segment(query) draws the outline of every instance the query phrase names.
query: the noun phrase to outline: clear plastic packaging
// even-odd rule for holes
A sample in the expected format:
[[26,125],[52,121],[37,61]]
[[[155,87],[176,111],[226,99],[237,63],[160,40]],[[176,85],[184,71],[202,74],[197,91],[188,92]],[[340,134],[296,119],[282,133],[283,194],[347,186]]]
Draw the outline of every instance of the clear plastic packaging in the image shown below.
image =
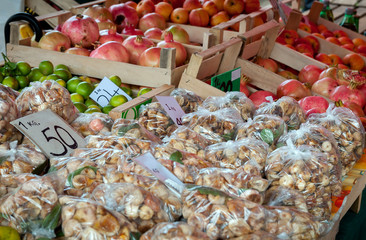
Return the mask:
[[143,234],[140,238],[140,240],[159,240],[163,239],[190,240],[209,240],[210,238],[203,232],[197,229],[196,227],[180,221],[181,222],[163,222],[156,225],[151,229]]
[[192,185],[187,185],[182,194],[183,204],[183,216],[187,221],[187,223],[206,233],[211,239],[229,239],[249,234],[264,229],[265,225],[265,210],[261,205],[234,197],[214,188]]
[[227,108],[233,108],[237,110],[241,116],[244,121],[246,121],[250,118],[253,118],[253,116],[255,112],[255,107],[253,103],[244,93],[240,92],[227,92],[225,96],[221,97],[215,96],[210,96],[205,99],[202,105],[202,107],[203,107],[211,111],[216,111],[220,109]]
[[157,137],[161,139],[165,137],[170,135],[177,127],[163,108],[159,102],[154,102],[149,104],[142,106],[139,111],[139,117],[138,121],[140,125]]
[[206,169],[201,169],[198,175],[194,184],[199,185],[211,187],[218,189],[227,193],[238,197],[242,199],[254,202],[262,205],[264,198],[264,193],[270,184],[268,180],[256,175],[249,175],[241,170],[228,169],[224,168],[204,168]]
[[111,132],[112,135],[122,137],[127,137],[140,139],[145,140],[149,140],[149,138],[144,130],[139,124],[137,120],[128,119],[124,119],[120,118],[120,119],[115,120],[112,127]]
[[29,173],[22,173],[18,174],[10,174],[0,175],[0,198],[5,195],[9,193],[12,193],[17,190],[18,187],[25,182],[26,182],[32,179],[39,178],[39,177],[40,176]]
[[255,114],[257,115],[268,114],[272,114],[281,117],[285,122],[287,126],[288,130],[298,129],[302,123],[306,122],[306,115],[304,111],[297,101],[293,97],[284,96],[275,101],[265,102],[260,105]]
[[331,215],[331,209],[332,205],[331,198],[330,175],[330,170],[326,155],[317,149],[306,145],[295,147],[289,139],[287,145],[279,148],[270,153],[267,158],[267,164],[265,170],[267,179],[271,181],[271,186],[281,186],[298,190],[303,194],[306,200],[308,211],[319,220],[329,220]]
[[175,219],[175,220],[179,219],[182,215],[182,203],[179,195],[178,196],[161,182],[157,179],[153,177],[144,176],[142,175],[129,172],[125,172],[113,169],[108,169],[104,181],[106,183],[131,183],[137,186],[141,187],[150,192],[164,201],[171,215],[171,219]]
[[342,167],[337,143],[332,133],[325,128],[320,125],[309,123],[303,123],[298,130],[291,131],[287,134],[280,137],[277,144],[278,147],[286,145],[287,139],[291,139],[291,141],[295,146],[308,145],[318,149],[322,152],[327,156],[328,164],[330,168],[330,182],[332,190],[332,196],[340,196],[342,189],[341,175]]
[[125,152],[120,150],[103,148],[77,148],[71,155],[72,157],[76,157],[83,158],[87,160],[91,160],[96,162],[99,165],[104,165],[107,167],[112,167],[118,164],[123,156],[124,156]]
[[9,123],[14,120],[15,120],[20,117],[20,113],[14,101],[9,97],[7,93],[3,91],[0,91],[0,144],[8,141],[12,141],[16,140],[20,141],[22,137],[22,135],[14,126]]
[[263,141],[269,145],[269,151],[276,149],[276,144],[279,138],[283,135],[287,133],[287,126],[283,120],[284,119],[274,115],[264,114],[255,116],[253,120],[248,119],[248,122],[239,125],[237,133],[236,140],[240,140],[244,138],[255,138]]
[[55,237],[54,230],[58,225],[61,211],[58,195],[63,193],[64,179],[60,178],[55,174],[51,173],[38,178],[30,179],[19,186],[17,190],[4,196],[0,200],[0,213],[2,217],[0,220],[0,225],[14,227],[20,234],[31,233],[36,237],[42,237],[51,238]]
[[5,85],[1,84],[0,85],[0,91],[2,91],[6,94],[7,94],[14,102],[19,95],[19,92]]
[[157,223],[169,221],[169,215],[164,207],[165,205],[163,201],[148,191],[131,183],[113,183],[109,184],[103,184],[98,186],[93,193],[93,198],[99,203],[124,215],[131,221],[135,222],[139,231],[143,233],[154,227]]
[[190,128],[201,135],[209,141],[209,144],[213,144],[230,140],[234,140],[237,127],[237,125],[243,122],[238,112],[234,109],[230,108],[226,108],[213,112],[203,108],[201,108],[196,112],[187,114],[183,117],[182,121],[184,125]]
[[51,110],[57,114],[65,120],[70,123],[77,117],[78,110],[73,104],[70,97],[70,94],[67,89],[63,87],[55,81],[51,80],[46,80],[42,82],[33,82],[30,87],[25,88],[20,94],[16,100],[17,106],[22,116],[28,115],[33,113],[47,109]]
[[355,163],[361,158],[365,144],[365,130],[358,116],[355,115],[350,109],[343,107],[338,107],[330,106],[325,113],[319,114],[311,114],[308,119],[308,122],[321,125],[331,132],[333,133],[333,135],[337,142],[341,161],[342,163],[342,176],[346,175],[348,171],[350,171]]
[[85,137],[91,135],[107,135],[110,133],[113,122],[112,118],[108,115],[103,113],[95,113],[89,114],[83,113],[79,113],[77,118],[71,123],[71,126]]
[[203,101],[201,97],[197,95],[193,92],[180,88],[175,88],[170,94],[170,96],[173,96],[186,114],[189,113],[197,111],[199,106],[201,105]]
[[62,206],[62,231],[66,239],[73,239],[77,240],[82,239],[94,240],[109,239],[131,239],[131,235],[139,234],[135,223],[130,222],[127,218],[118,212],[107,209],[102,205],[94,201],[88,199],[68,196],[60,196],[60,202]]
[[279,186],[272,186],[272,187],[268,189],[265,193],[264,205],[271,206],[284,206],[291,207],[303,212],[308,212],[307,206],[306,204],[306,200],[304,196],[300,191],[290,188]]
[[86,148],[109,148],[119,150],[123,150],[124,154],[135,155],[135,156],[152,150],[154,143],[150,141],[127,137],[107,136],[95,135],[91,135],[85,138],[87,143]]
[[30,173],[40,165],[46,161],[46,156],[29,146],[23,145],[17,145],[17,141],[12,142],[3,144],[0,150],[0,175],[11,174]]
[[244,138],[238,141],[231,141],[220,143],[215,144],[210,146],[206,148],[205,153],[205,159],[209,162],[213,163],[215,166],[225,168],[236,169],[241,168],[245,172],[249,174],[258,175],[262,175],[264,168],[268,151],[268,145],[262,141],[254,138]]
[[235,238],[231,238],[231,240],[280,240],[280,238],[278,238],[274,235],[264,231],[257,231],[251,234],[244,235],[240,237]]

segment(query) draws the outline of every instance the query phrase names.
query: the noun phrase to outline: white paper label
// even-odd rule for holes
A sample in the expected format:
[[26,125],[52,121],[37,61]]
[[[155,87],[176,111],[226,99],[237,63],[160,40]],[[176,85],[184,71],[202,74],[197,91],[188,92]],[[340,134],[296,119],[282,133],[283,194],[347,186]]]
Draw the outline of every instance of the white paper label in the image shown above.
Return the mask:
[[240,79],[241,72],[241,68],[239,68],[237,69],[233,71],[232,70],[231,77],[231,81],[233,81],[237,79]]
[[179,193],[183,191],[184,187],[184,183],[183,183],[172,173],[159,162],[158,162],[150,152],[146,153],[135,158],[134,157],[134,161],[143,167],[152,174],[165,184]]
[[157,99],[167,113],[174,122],[175,124],[179,126],[182,125],[182,118],[185,114],[185,113],[177,102],[174,97],[170,96],[156,96]]
[[64,156],[68,156],[77,148],[84,147],[86,143],[83,137],[78,134],[67,122],[49,109],[41,111],[15,120],[10,123],[14,126],[32,141],[36,145],[37,145],[48,158]]
[[108,105],[111,98],[116,95],[124,95],[128,100],[128,101],[132,100],[132,98],[118,86],[114,83],[109,79],[109,78],[105,77],[103,79],[89,96],[89,97],[95,101],[100,105],[104,107]]

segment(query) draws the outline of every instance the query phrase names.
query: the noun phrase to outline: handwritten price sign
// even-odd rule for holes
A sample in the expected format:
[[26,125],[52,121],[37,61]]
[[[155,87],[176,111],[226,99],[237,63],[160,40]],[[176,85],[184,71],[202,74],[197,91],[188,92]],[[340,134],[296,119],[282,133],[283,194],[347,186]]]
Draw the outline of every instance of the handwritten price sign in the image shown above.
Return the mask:
[[169,187],[173,189],[179,193],[183,193],[182,192],[184,188],[184,183],[182,183],[179,179],[160,163],[158,162],[150,152],[148,152],[135,158],[133,160],[137,163],[143,167],[152,174]]
[[130,101],[132,98],[126,93],[118,86],[105,76],[103,79],[90,95],[89,97],[95,101],[100,105],[104,107],[108,105],[111,98],[116,95],[123,95]]
[[182,118],[185,114],[185,113],[180,106],[173,96],[156,96],[157,99],[164,109],[168,114],[175,124],[179,126],[182,125]]
[[240,91],[240,83],[241,69],[240,67],[235,69],[221,74],[213,77],[211,79],[211,86],[213,86],[225,92],[232,91]]
[[10,123],[14,126],[26,136],[46,154],[49,158],[63,156],[69,156],[76,148],[83,147],[86,145],[84,138],[79,135],[75,130],[60,117],[49,109],[23,117],[13,121]]

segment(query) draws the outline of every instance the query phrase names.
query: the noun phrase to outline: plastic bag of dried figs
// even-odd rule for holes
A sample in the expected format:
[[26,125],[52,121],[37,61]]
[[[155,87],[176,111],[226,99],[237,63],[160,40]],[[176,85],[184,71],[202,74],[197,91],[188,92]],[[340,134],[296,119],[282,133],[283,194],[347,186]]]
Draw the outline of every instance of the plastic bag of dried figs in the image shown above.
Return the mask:
[[358,116],[355,115],[350,109],[343,107],[335,107],[334,105],[329,107],[325,113],[317,114],[315,113],[310,115],[307,121],[311,123],[318,124],[324,127],[331,132],[332,132],[334,137],[337,142],[340,156],[340,159],[342,163],[342,176],[346,175],[348,171],[350,171],[355,163],[359,160],[362,155],[365,144],[365,130]]
[[161,199],[144,189],[131,183],[113,183],[109,184],[103,184],[98,186],[93,193],[93,199],[109,209],[112,209],[124,215],[131,221],[136,223],[138,230],[142,233],[147,231],[156,225],[157,223],[169,221],[169,215],[165,207],[165,203]]
[[62,231],[67,239],[86,239],[90,240],[111,239],[132,239],[132,236],[138,236],[139,234],[135,223],[131,222],[124,216],[118,212],[107,209],[102,205],[92,200],[88,199],[69,196],[60,196],[60,203],[62,207]]
[[163,200],[169,210],[170,217],[175,220],[179,219],[182,215],[182,203],[180,197],[176,193],[172,191],[156,178],[133,173],[129,172],[125,172],[118,170],[109,168],[107,171],[104,179],[104,183],[131,183],[144,189],[150,192],[159,198]]
[[182,120],[183,124],[201,135],[208,140],[209,144],[213,144],[226,141],[233,140],[235,136],[237,125],[243,122],[239,113],[235,109],[231,108],[226,108],[218,110],[214,112],[210,112],[209,110],[203,108],[199,108],[197,112],[190,113],[185,115]]
[[169,116],[165,111],[159,102],[155,102],[142,106],[139,111],[139,116],[138,123],[148,131],[157,137],[161,139],[165,137],[170,135],[177,127]]
[[271,101],[262,103],[256,111],[255,115],[270,114],[278,116],[282,118],[285,122],[289,130],[298,129],[302,123],[306,122],[306,115],[304,111],[297,101],[293,97],[284,96],[275,101],[271,97]]
[[19,92],[5,85],[1,84],[0,85],[0,91],[2,91],[6,94],[7,94],[14,102],[19,95]]
[[61,214],[61,207],[59,203],[58,195],[63,193],[64,179],[60,178],[54,173],[50,173],[38,178],[34,178],[24,182],[13,192],[3,196],[0,200],[0,225],[14,227],[20,234],[29,233],[38,238],[44,237],[47,238],[53,238],[56,236],[54,230],[58,225]]
[[17,141],[12,141],[14,142],[6,143],[2,144],[0,151],[0,175],[26,173],[30,173],[46,161],[46,157],[41,153],[30,147],[23,145],[17,145]]
[[227,193],[238,197],[242,199],[254,202],[262,205],[264,198],[264,193],[270,184],[268,180],[256,175],[250,175],[246,173],[241,170],[237,170],[224,168],[204,168],[206,169],[201,169],[194,183],[194,184],[199,185],[211,187],[218,189]]
[[229,239],[249,234],[264,229],[265,225],[265,210],[261,205],[229,195],[219,190],[209,187],[193,185],[186,185],[186,187],[183,191],[182,195],[183,205],[183,216],[187,221],[187,223],[206,233],[211,239]]
[[47,109],[51,110],[58,115],[68,122],[71,123],[77,116],[78,111],[71,101],[70,94],[67,89],[63,87],[55,81],[51,80],[46,80],[42,82],[33,82],[30,87],[25,88],[20,94],[16,100],[16,104],[22,116],[28,115],[33,113]]
[[241,116],[244,121],[246,121],[250,118],[253,118],[253,116],[255,112],[255,107],[253,103],[244,93],[240,92],[227,92],[225,96],[222,97],[218,96],[211,96],[206,98],[202,104],[202,108],[203,107],[211,111],[216,111],[220,109],[227,108],[233,108],[237,110]]
[[170,239],[193,240],[202,240],[206,239],[206,240],[210,239],[207,234],[199,230],[194,226],[189,225],[185,222],[180,221],[178,222],[163,222],[156,225],[151,229],[140,236],[140,240],[149,240]]
[[245,172],[249,174],[258,175],[262,175],[264,168],[268,151],[268,145],[264,142],[260,140],[253,138],[244,138],[238,141],[231,141],[219,143],[210,146],[205,149],[205,160],[213,164],[218,167],[236,169],[241,168]]
[[25,182],[30,180],[31,179],[39,178],[40,176],[34,174],[28,173],[22,173],[18,174],[10,174],[0,175],[0,198],[5,195],[9,193],[12,193],[17,190],[18,187]]
[[85,138],[87,143],[86,148],[103,148],[121,150],[126,154],[133,155],[139,155],[148,151],[151,151],[155,144],[148,140],[144,140],[133,138],[128,137],[108,136],[95,135],[91,135]]
[[298,190],[303,194],[306,200],[308,211],[318,219],[321,220],[330,220],[332,203],[331,198],[330,173],[330,168],[328,164],[327,156],[319,150],[310,146],[302,145],[298,147],[294,146],[291,140],[287,140],[287,146],[280,147],[269,154],[267,158],[267,162],[265,172],[267,179],[271,181],[271,186],[281,186]]
[[114,121],[111,131],[111,134],[114,136],[135,138],[145,140],[149,140],[149,138],[145,129],[144,129],[139,125],[138,120],[132,119],[123,119],[121,118]]
[[5,91],[0,91],[0,144],[9,141],[20,140],[22,139],[22,135],[14,126],[9,123],[14,120],[15,120],[21,116],[15,103],[8,95]]
[[203,101],[201,97],[197,95],[193,92],[185,89],[179,88],[175,88],[170,94],[170,96],[173,96],[186,114],[189,113],[197,111],[198,107],[202,104]]
[[231,238],[231,240],[280,240],[280,238],[277,238],[277,236],[267,232],[263,231],[256,231],[256,232],[249,234],[241,236],[242,237]]
[[244,138],[255,138],[263,141],[269,145],[269,150],[267,151],[272,151],[276,146],[278,139],[283,135],[287,133],[287,126],[283,120],[283,119],[277,116],[268,114],[259,115],[255,116],[252,120],[250,119],[245,123],[241,124],[237,127],[238,129],[237,133],[236,140],[240,140]]
[[300,211],[307,212],[308,212],[308,209],[306,204],[306,200],[303,194],[298,190],[291,188],[284,187],[277,185],[278,186],[273,186],[268,189],[265,193],[264,205],[271,206],[283,206],[292,207]]
[[89,114],[83,113],[79,113],[77,117],[71,124],[71,126],[85,137],[91,135],[107,135],[110,133],[113,122],[112,118],[108,115],[103,113],[95,113]]
[[342,189],[341,174],[342,168],[341,161],[339,153],[338,145],[332,133],[325,128],[320,125],[306,122],[302,124],[298,130],[294,130],[289,132],[285,135],[281,136],[277,143],[277,147],[286,145],[287,139],[291,139],[291,141],[295,146],[308,145],[318,149],[322,152],[327,156],[328,164],[330,168],[330,183],[332,190],[332,196],[340,196]]
[[[71,157],[76,157],[83,158],[87,160],[91,160],[96,162],[99,165],[104,165],[107,167],[112,167],[118,164],[121,158],[121,156],[127,153],[121,150],[104,148],[78,148],[74,150],[74,151],[71,155]],[[52,161],[51,159],[51,163],[52,165]]]

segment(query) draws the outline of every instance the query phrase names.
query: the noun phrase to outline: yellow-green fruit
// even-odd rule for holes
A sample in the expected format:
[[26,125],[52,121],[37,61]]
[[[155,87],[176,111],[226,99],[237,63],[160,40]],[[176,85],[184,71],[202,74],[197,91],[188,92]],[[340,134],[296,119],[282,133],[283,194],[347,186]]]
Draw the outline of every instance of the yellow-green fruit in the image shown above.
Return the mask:
[[98,103],[96,103],[93,99],[89,98],[85,100],[85,101],[86,106],[94,105],[98,105]]
[[70,93],[75,93],[77,88],[78,84],[82,82],[80,79],[76,78],[74,79],[70,79],[68,82],[67,80],[66,87]]
[[84,97],[84,98],[88,98],[91,93],[92,93],[94,89],[93,85],[87,82],[82,82],[78,84],[76,89],[76,93],[78,93]]
[[59,76],[58,76],[55,74],[51,74],[47,76],[46,79],[49,80],[56,80],[60,79]]
[[41,62],[40,61],[39,68],[43,75],[49,75],[53,73],[53,69],[54,67],[52,63],[53,62],[47,61],[49,60],[45,60]]
[[19,84],[17,80],[13,77],[8,76],[6,77],[5,77],[2,83],[2,84],[11,88],[15,90],[18,90],[19,88]]
[[28,75],[31,71],[31,66],[27,63],[23,61],[19,61],[18,63],[17,61],[16,68],[17,72],[21,74],[23,76],[24,76]]
[[110,100],[109,104],[114,107],[120,106],[121,105],[129,101],[128,100],[124,95],[116,95],[114,96],[110,99]]
[[70,72],[66,70],[62,69],[58,69],[54,71],[54,75],[55,74],[60,78],[66,81],[68,81],[71,77],[72,79],[72,76]]
[[66,65],[62,64],[57,64],[59,65],[56,65],[54,69],[55,71],[59,69],[61,69],[69,71],[69,69]]
[[6,226],[0,226],[0,240],[19,240],[21,239],[19,233],[14,229],[10,227]]
[[84,103],[84,99],[83,96],[77,93],[72,93],[70,96],[72,102],[75,103],[77,102]]
[[102,111],[103,113],[108,114],[114,107],[110,105],[108,105],[104,107],[103,106]]
[[24,88],[28,86],[29,86],[30,81],[29,81],[28,77],[24,76],[17,76],[15,77],[18,82],[20,88]]
[[151,91],[153,89],[149,88],[145,88],[141,89],[138,93],[137,96],[140,96],[146,93]]
[[35,81],[39,81],[39,79],[43,76],[44,76],[40,70],[39,68],[32,68],[31,72],[28,74],[28,78],[31,82]]
[[66,82],[64,80],[60,79],[59,79],[55,81],[61,85],[61,86],[66,88]]
[[75,102],[74,105],[79,111],[79,112],[83,113],[88,109],[87,106],[83,103],[79,102]]
[[100,112],[102,111],[98,108],[89,108],[83,113],[89,113]]
[[114,75],[108,78],[119,87],[120,86],[122,82],[120,77],[116,75]]

